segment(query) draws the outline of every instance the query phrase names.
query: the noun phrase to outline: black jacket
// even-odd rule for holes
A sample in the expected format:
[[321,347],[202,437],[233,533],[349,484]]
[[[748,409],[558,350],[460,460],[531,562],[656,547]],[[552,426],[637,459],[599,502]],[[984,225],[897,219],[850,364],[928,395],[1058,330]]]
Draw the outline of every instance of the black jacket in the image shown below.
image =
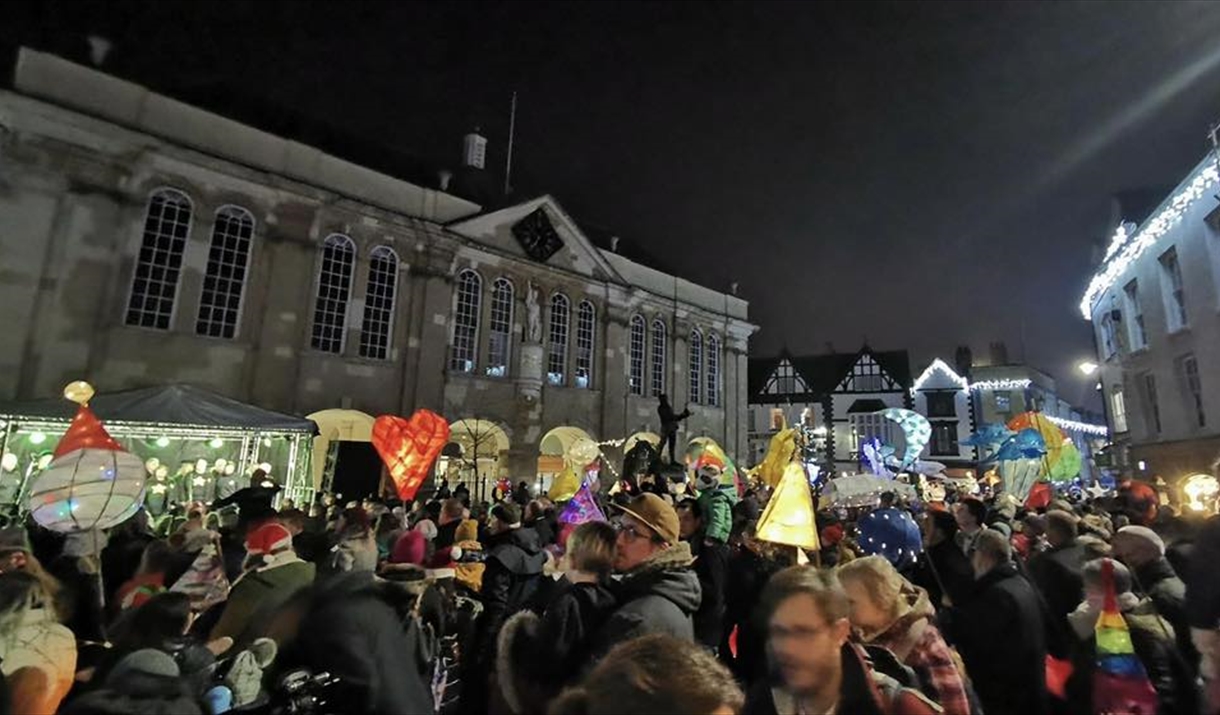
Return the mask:
[[347,572],[338,574],[308,594],[304,614],[295,637],[289,641],[285,650],[277,659],[276,668],[281,674],[294,667],[306,666],[315,673],[327,672],[339,678],[344,712],[423,714],[433,712],[432,698],[423,677],[412,676],[419,668],[413,660],[413,648],[405,633],[400,617],[380,586],[375,585],[372,574],[367,572]]
[[536,532],[540,546],[546,546],[555,543],[555,531],[547,517],[543,515],[525,524],[524,528],[531,529]]
[[1190,634],[1190,626],[1186,608],[1186,585],[1178,576],[1171,564],[1164,556],[1133,570],[1139,592],[1150,600],[1157,613],[1171,625],[1175,634],[1178,649],[1193,673],[1198,668],[1198,654],[1193,645]]
[[702,595],[699,579],[692,567],[693,558],[688,544],[680,543],[659,553],[650,560],[622,578],[612,589],[619,605],[595,638],[593,651],[595,658],[603,655],[616,645],[642,635],[664,633],[689,641],[694,641],[692,617],[699,607]]
[[1067,615],[1073,612],[1083,599],[1083,566],[1086,559],[1084,547],[1075,540],[1068,543],[1048,550],[1031,559],[1029,563],[1029,570],[1031,577],[1045,599],[1051,615],[1057,621],[1053,626],[1061,631],[1067,631]]
[[1220,569],[1215,568],[1220,562],[1220,516],[1214,516],[1208,520],[1196,539],[1190,558],[1190,566],[1185,580],[1187,585],[1186,606],[1188,619],[1191,627],[1200,629],[1209,630],[1220,627]]
[[696,641],[710,650],[720,648],[725,625],[726,595],[726,587],[728,575],[729,546],[716,542],[704,542],[691,546],[695,556],[694,568],[700,584],[702,596],[700,605],[693,618]]
[[1045,660],[1047,653],[1043,606],[1034,588],[1019,572],[1015,563],[1010,561],[997,567],[977,581],[975,595],[967,602],[950,610],[945,621],[946,630],[951,634],[965,663],[970,678],[988,715],[1038,715],[1047,711]]
[[780,563],[765,558],[745,548],[740,548],[729,558],[726,591],[726,604],[721,653],[721,658],[728,659],[731,655],[728,639],[735,627],[737,631],[736,655],[730,662],[730,667],[737,679],[747,685],[766,675],[766,632],[758,609],[762,591],[772,575],[781,569]]
[[485,655],[491,655],[495,637],[507,616],[527,605],[539,587],[546,556],[539,543],[537,534],[533,529],[519,528],[489,538],[484,547],[486,555],[481,594],[484,608]]
[[916,584],[927,590],[933,606],[938,610],[944,607],[943,598],[946,594],[954,605],[961,605],[967,601],[975,586],[972,566],[969,559],[957,546],[952,539],[948,539],[928,548],[918,561],[913,579]]
[[462,519],[456,519],[437,527],[437,535],[433,541],[433,545],[436,550],[444,549],[453,545],[456,539],[456,530],[461,526]]

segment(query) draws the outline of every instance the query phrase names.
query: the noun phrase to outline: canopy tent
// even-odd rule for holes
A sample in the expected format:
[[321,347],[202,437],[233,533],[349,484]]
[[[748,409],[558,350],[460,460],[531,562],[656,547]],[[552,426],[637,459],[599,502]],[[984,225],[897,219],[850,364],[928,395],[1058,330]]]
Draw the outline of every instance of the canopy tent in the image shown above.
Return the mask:
[[[261,467],[285,487],[284,497],[311,498],[313,490],[308,480],[309,444],[317,430],[314,421],[253,406],[191,385],[168,385],[97,394],[88,404],[114,438],[146,462],[149,475],[148,504],[153,509],[164,508],[170,501],[211,500],[243,486],[246,476]],[[62,397],[0,404],[0,449],[4,456],[0,470],[0,502],[21,502],[21,495],[45,465],[48,451],[68,426],[78,406]]]
[[[186,385],[169,385],[98,394],[89,403],[90,408],[105,424],[151,424],[283,433],[294,432],[312,435],[318,430],[313,421],[249,405],[197,387]],[[39,420],[69,422],[78,406],[60,397],[48,399],[0,405],[0,420],[25,422]]]

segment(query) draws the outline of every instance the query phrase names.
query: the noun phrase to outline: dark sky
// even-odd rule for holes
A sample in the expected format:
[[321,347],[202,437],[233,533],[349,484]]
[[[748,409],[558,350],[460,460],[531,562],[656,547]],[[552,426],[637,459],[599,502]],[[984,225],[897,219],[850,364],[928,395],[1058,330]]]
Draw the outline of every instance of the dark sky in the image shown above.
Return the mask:
[[290,107],[417,155],[456,162],[461,134],[477,122],[491,138],[493,163],[502,166],[510,92],[519,92],[513,181],[523,192],[550,191],[576,216],[640,242],[691,279],[722,289],[736,280],[762,330],[752,342],[755,353],[858,348],[865,337],[877,349],[909,348],[916,367],[964,342],[982,354],[991,340],[1007,340],[1010,352],[1073,382],[1072,364],[1093,351],[1089,329],[1075,308],[1111,219],[1110,194],[1122,189],[1178,182],[1207,149],[1206,127],[1220,116],[1220,3],[752,3],[746,4],[582,3],[534,4],[370,2],[68,2],[58,0],[7,13],[10,31],[43,43],[60,42],[72,32],[95,29],[117,40],[111,66],[165,89],[218,82]]

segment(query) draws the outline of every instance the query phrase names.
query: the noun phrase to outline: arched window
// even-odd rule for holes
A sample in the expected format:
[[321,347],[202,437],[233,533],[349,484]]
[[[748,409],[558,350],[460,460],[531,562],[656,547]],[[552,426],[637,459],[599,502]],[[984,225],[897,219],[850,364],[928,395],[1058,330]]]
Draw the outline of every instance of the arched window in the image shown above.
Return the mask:
[[172,189],[160,189],[151,195],[147,209],[142,241],[133,278],[125,321],[129,325],[168,330],[171,324],[185,246],[189,236],[192,208],[191,200],[182,192]]
[[644,377],[646,326],[644,319],[637,315],[632,317],[630,325],[629,356],[629,392],[634,395],[644,395]]
[[666,340],[667,332],[665,324],[662,320],[657,319],[652,323],[651,336],[652,341],[651,352],[651,396],[655,397],[665,393],[666,385],[667,348]]
[[232,338],[236,335],[248,267],[254,220],[248,209],[226,205],[216,212],[196,327],[197,334],[213,337]]
[[360,343],[360,357],[384,360],[388,358],[396,294],[399,261],[395,252],[387,246],[378,246],[371,251]]
[[453,322],[452,350],[450,360],[450,370],[455,372],[472,373],[476,366],[481,303],[482,279],[474,270],[462,270],[458,277]]
[[702,356],[703,342],[701,332],[697,329],[693,329],[690,335],[689,346],[689,402],[696,404],[700,403],[702,372]]
[[500,277],[493,284],[489,331],[489,356],[486,374],[493,377],[503,377],[507,375],[511,349],[511,331],[514,302],[514,286],[508,278]]
[[570,306],[568,298],[560,292],[552,296],[549,329],[549,346],[547,375],[548,383],[552,385],[565,385],[567,351],[570,320]]
[[713,333],[709,333],[706,339],[706,400],[707,404],[714,407],[719,406],[720,400],[720,389],[719,385],[720,379],[719,371],[720,357],[720,344],[718,336]]
[[346,316],[350,295],[355,256],[355,246],[350,238],[341,234],[332,234],[325,239],[322,248],[322,259],[319,271],[311,344],[314,349],[337,354],[343,351]]
[[594,353],[594,340],[596,320],[595,307],[587,300],[579,303],[576,333],[576,369],[575,373],[576,387],[588,389],[592,387],[592,376]]

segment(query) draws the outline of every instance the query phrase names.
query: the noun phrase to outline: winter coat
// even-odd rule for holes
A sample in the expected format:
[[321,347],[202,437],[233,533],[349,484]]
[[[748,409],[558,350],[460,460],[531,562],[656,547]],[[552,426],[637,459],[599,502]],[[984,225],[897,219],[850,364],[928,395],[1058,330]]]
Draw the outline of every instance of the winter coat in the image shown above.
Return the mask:
[[120,587],[114,596],[119,610],[126,610],[139,607],[156,595],[166,590],[164,572],[132,577]]
[[203,710],[199,702],[187,692],[187,688],[176,678],[140,673],[129,673],[123,677],[121,683],[108,683],[103,687],[78,697],[61,711],[62,715],[163,715],[170,712],[176,715],[202,715]]
[[540,545],[544,547],[555,543],[556,539],[555,532],[549,520],[545,516],[541,516],[531,521],[526,523],[524,528],[532,529],[537,533]]
[[659,552],[627,574],[610,588],[620,604],[594,638],[593,654],[596,658],[604,655],[616,645],[642,635],[664,633],[689,641],[694,641],[693,615],[699,608],[702,596],[699,580],[692,567],[693,558],[688,544],[682,542]]
[[694,569],[700,584],[702,596],[700,605],[694,616],[693,623],[697,642],[709,649],[716,649],[720,647],[724,628],[726,589],[728,574],[729,549],[725,544],[713,541],[691,545],[695,556]]
[[[33,608],[23,613],[14,633],[9,638],[0,639],[0,667],[11,689],[13,712],[34,715],[55,713],[61,702],[72,686],[77,662],[76,638],[70,630],[56,621],[52,612],[42,608]],[[27,668],[36,671],[36,677],[13,678],[14,673]]]
[[977,581],[975,595],[967,603],[951,609],[947,615],[946,626],[963,658],[984,710],[989,715],[1039,715],[1047,711],[1045,664],[1047,652],[1043,605],[1035,589],[1019,572],[1015,563],[1010,561],[998,566]]
[[537,534],[533,529],[518,528],[492,537],[487,541],[485,565],[481,590],[485,611],[486,625],[491,633],[495,633],[509,615],[528,603],[538,587],[546,560],[546,555],[539,543]]
[[462,519],[455,519],[442,525],[439,525],[437,529],[437,535],[433,541],[434,549],[439,550],[454,545],[456,538],[456,532],[462,523]]
[[1074,611],[1083,598],[1083,566],[1086,560],[1085,547],[1074,539],[1067,543],[1056,547],[1052,547],[1030,560],[1029,565],[1030,576],[1046,601],[1051,617],[1057,620],[1052,626],[1066,632],[1067,615]]
[[573,583],[560,578],[557,595],[546,608],[541,617],[527,611],[517,613],[508,620],[499,635],[496,667],[497,679],[512,710],[519,713],[544,712],[548,702],[592,663],[590,657],[593,637],[614,610],[617,602],[611,590],[603,583]]
[[298,591],[312,584],[315,577],[315,565],[302,561],[292,552],[285,552],[276,555],[267,566],[246,572],[234,583],[219,620],[212,630],[209,641],[228,636],[235,639],[234,653],[249,645],[261,633],[266,619],[282,606]]
[[106,603],[112,603],[117,589],[136,574],[144,551],[148,544],[155,540],[154,535],[132,531],[120,527],[112,533],[107,544],[100,554],[101,566],[106,597]]
[[1178,576],[1168,559],[1162,557],[1132,570],[1141,593],[1148,598],[1158,614],[1168,621],[1173,628],[1179,652],[1193,671],[1197,670],[1198,654],[1194,647],[1190,637],[1190,626],[1186,608],[1186,585]]
[[[1192,676],[1177,650],[1175,635],[1172,626],[1168,621],[1154,613],[1146,602],[1128,604],[1121,612],[1128,627],[1133,648],[1157,694],[1159,715],[1181,715],[1198,712]],[[1093,713],[1093,681],[1097,658],[1095,637],[1090,634],[1072,658],[1073,670],[1065,688],[1069,711],[1075,713]]]
[[[874,669],[872,662],[862,647],[846,643],[842,649],[842,680],[839,699],[834,711],[837,715],[936,715],[941,709],[916,690],[904,687],[895,679]],[[742,715],[798,715],[798,705],[793,696],[782,687],[761,680],[748,692]]]
[[425,678],[411,675],[417,671],[412,645],[404,632],[403,625],[382,584],[375,584],[373,574],[366,572],[341,573],[315,587],[296,635],[277,659],[276,667],[281,673],[296,667],[307,667],[316,673],[327,672],[340,679],[341,712],[355,712],[430,715],[433,711],[432,699]]
[[478,541],[470,540],[464,540],[454,544],[463,552],[463,558],[455,566],[455,581],[475,595],[482,592],[483,575],[486,567],[482,557],[484,556],[482,546]]
[[938,629],[932,622],[935,612],[925,590],[914,589],[899,595],[909,603],[910,610],[879,632],[861,634],[864,642],[888,649],[905,665],[912,668],[931,692],[927,693],[941,706],[947,715],[969,715],[971,710],[964,678],[952,653]]
[[[759,620],[758,607],[762,591],[772,575],[781,569],[781,565],[745,548],[739,548],[729,557],[726,589],[726,604],[721,653],[722,658],[732,657],[730,667],[737,679],[747,686],[766,674],[766,640],[765,625]],[[729,639],[736,628],[736,655],[732,656]]]
[[953,605],[961,605],[967,601],[974,588],[974,576],[970,560],[952,540],[946,539],[940,543],[929,547],[916,566],[912,581],[926,590],[933,605],[938,609],[945,606],[945,595]]

